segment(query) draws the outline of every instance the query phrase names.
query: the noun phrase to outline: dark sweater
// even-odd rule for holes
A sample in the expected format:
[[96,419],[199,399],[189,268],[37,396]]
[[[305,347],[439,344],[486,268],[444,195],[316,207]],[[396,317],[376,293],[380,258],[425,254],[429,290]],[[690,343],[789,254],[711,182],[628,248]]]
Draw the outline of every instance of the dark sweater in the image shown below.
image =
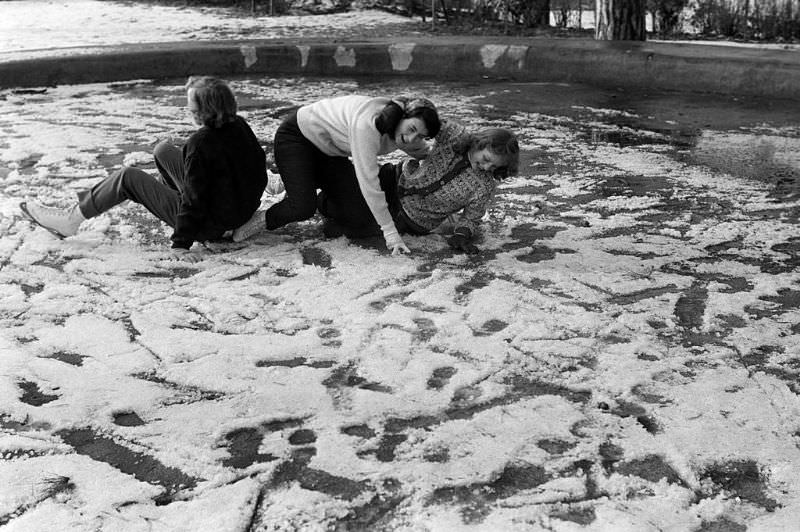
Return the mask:
[[266,156],[257,139],[245,120],[237,116],[234,120],[217,129],[204,126],[191,136],[182,150],[186,175],[177,217],[176,226],[172,236],[173,248],[189,248],[194,241],[218,237],[225,231],[237,228],[245,223],[260,205],[260,200],[267,183]]

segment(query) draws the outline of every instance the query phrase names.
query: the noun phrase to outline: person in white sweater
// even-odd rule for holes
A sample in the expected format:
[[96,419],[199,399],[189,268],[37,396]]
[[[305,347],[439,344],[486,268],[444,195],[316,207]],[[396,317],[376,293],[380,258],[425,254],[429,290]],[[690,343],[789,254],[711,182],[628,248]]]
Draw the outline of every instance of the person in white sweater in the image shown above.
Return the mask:
[[387,246],[393,255],[410,252],[394,223],[379,181],[379,156],[399,149],[416,158],[424,158],[429,148],[426,140],[435,136],[442,125],[435,107],[428,99],[389,98],[349,95],[325,99],[303,106],[286,118],[277,130],[274,141],[274,158],[286,192],[282,200],[265,210],[258,210],[250,220],[232,233],[234,241],[244,240],[264,230],[272,230],[290,223],[311,218],[317,210],[317,189],[321,190],[321,197],[329,198],[342,208],[343,215],[337,218],[346,226],[349,218],[360,225],[366,213],[372,215],[379,225]]

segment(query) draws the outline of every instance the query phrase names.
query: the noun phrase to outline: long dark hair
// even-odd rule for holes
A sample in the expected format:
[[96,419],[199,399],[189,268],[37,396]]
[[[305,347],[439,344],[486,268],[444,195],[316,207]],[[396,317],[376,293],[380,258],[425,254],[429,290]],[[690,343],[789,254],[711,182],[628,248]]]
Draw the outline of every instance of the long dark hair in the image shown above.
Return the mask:
[[460,155],[464,155],[473,150],[481,150],[487,148],[502,160],[502,165],[493,171],[495,178],[500,179],[517,174],[519,161],[519,147],[517,137],[512,131],[502,128],[489,128],[475,133],[467,134],[453,145],[454,151]]
[[397,128],[401,120],[411,118],[420,118],[423,122],[427,130],[427,136],[432,138],[438,134],[441,128],[441,122],[434,104],[429,100],[422,98],[408,99],[410,98],[400,97],[392,100],[383,108],[376,118],[375,122],[377,130],[382,134],[388,134],[393,138]]

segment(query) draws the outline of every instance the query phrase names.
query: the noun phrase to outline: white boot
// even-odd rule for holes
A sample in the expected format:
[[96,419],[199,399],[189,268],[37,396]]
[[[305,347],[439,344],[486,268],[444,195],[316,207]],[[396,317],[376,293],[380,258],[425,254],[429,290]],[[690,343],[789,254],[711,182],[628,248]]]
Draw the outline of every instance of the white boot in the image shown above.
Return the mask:
[[265,230],[266,228],[265,210],[260,209],[255,211],[251,218],[244,224],[233,231],[232,238],[234,242],[240,242],[249,238]]
[[276,195],[280,194],[285,191],[284,183],[281,178],[280,174],[275,173],[268,170],[267,169],[268,181],[266,188],[267,194],[272,195]]
[[29,202],[21,202],[20,207],[24,214],[34,222],[60,238],[65,238],[76,234],[81,223],[86,220],[77,204],[67,209],[45,206],[35,201]]

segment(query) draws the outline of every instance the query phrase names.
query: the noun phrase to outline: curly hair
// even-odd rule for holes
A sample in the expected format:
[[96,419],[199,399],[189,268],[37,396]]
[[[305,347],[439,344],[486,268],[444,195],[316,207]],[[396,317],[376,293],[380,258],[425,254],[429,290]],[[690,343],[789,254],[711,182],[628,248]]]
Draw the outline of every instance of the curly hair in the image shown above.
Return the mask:
[[205,76],[197,77],[193,76],[188,79],[185,87],[187,91],[194,89],[191,96],[198,109],[193,111],[201,124],[212,128],[218,128],[235,119],[237,112],[237,102],[234,94],[226,82],[215,77]]

